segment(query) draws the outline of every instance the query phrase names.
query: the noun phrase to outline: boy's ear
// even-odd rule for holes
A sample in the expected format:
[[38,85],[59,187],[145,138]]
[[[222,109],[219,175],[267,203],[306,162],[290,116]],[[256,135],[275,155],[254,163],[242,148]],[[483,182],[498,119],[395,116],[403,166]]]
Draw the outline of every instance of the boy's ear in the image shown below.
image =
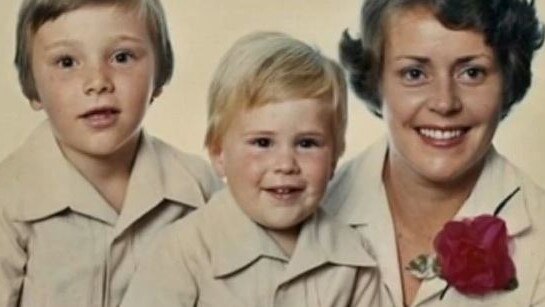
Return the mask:
[[333,179],[335,173],[336,167],[338,161],[336,158],[332,163],[331,173],[330,176],[329,180]]
[[32,109],[38,111],[43,109],[43,105],[40,101],[33,99],[31,100],[30,101],[30,105]]
[[161,95],[162,91],[162,87],[160,88],[156,88],[153,93],[150,101],[150,104],[154,102],[155,99]]
[[223,152],[221,146],[215,145],[210,147],[208,151],[209,157],[214,168],[219,177],[224,177],[225,175],[224,161]]

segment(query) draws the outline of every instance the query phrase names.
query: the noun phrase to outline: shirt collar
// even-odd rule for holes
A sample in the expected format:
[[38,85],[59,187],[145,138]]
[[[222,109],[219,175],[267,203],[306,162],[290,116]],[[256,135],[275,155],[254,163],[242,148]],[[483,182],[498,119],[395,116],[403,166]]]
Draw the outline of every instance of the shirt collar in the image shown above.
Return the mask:
[[[24,184],[30,191],[19,196],[20,205],[17,209],[16,217],[20,220],[27,221],[42,219],[68,209],[99,220],[112,225],[118,224],[118,215],[95,189],[63,155],[57,144],[47,119],[31,135],[25,144],[13,154],[18,176],[17,182]],[[142,137],[131,175],[125,202],[126,206],[122,212],[121,224],[125,226],[155,207],[165,198],[169,199],[177,203],[195,207],[205,202],[203,198],[198,185],[188,171],[178,161],[167,155],[163,156],[159,153],[162,149],[153,138],[142,132]]]
[[[509,235],[515,238],[524,234],[531,226],[531,219],[527,208],[526,197],[526,187],[517,169],[513,166],[492,148],[486,158],[485,165],[481,174],[470,196],[456,215],[454,219],[457,220],[474,217],[483,214],[493,214],[498,205],[502,201],[516,189],[520,187],[520,191],[513,196],[498,215],[501,218],[505,221]],[[446,281],[436,278],[423,282],[414,301],[414,306],[432,299],[434,299],[446,288]]]
[[487,156],[484,168],[470,196],[457,214],[455,219],[460,219],[485,214],[493,214],[500,203],[517,188],[522,188],[508,202],[497,216],[506,221],[507,228],[510,236],[518,235],[528,229],[531,225],[531,220],[527,209],[526,200],[526,193],[523,181],[518,174],[519,172],[503,157],[492,147]]
[[[326,211],[331,213],[338,219],[352,226],[360,226],[381,220],[383,213],[388,212],[380,209],[387,209],[387,201],[384,188],[381,180],[383,165],[387,150],[387,143],[386,138],[382,138],[373,145],[365,152],[354,159],[341,166],[337,173],[325,198],[324,205]],[[342,193],[338,192],[342,189]]]
[[375,266],[375,262],[367,252],[359,235],[345,226],[336,223],[322,212],[318,212],[306,221],[302,229],[291,260],[286,256],[264,229],[250,219],[239,207],[228,190],[224,190],[215,194],[210,203],[202,210],[211,210],[216,211],[213,215],[214,230],[208,233],[206,239],[214,243],[210,245],[213,270],[216,277],[222,278],[246,267],[261,257],[266,257],[287,263],[285,274],[282,280],[286,282],[302,274],[326,263],[331,263],[354,266]]
[[[351,225],[363,225],[377,221],[377,206],[382,206],[387,210],[387,201],[382,180],[382,170],[387,151],[387,139],[383,138],[372,146],[369,150],[343,167],[350,170],[344,172],[340,171],[341,177],[347,177],[352,179],[336,178],[336,181],[345,181],[349,183],[348,192],[343,195],[329,194],[326,204],[326,208],[342,221]],[[471,194],[455,217],[457,219],[472,217],[483,214],[492,214],[500,202],[518,187],[521,187],[521,191],[514,195],[498,216],[506,221],[510,235],[515,235],[522,232],[530,226],[530,220],[525,203],[525,193],[522,181],[517,174],[517,170],[498,153],[492,148],[487,155],[484,168]]]

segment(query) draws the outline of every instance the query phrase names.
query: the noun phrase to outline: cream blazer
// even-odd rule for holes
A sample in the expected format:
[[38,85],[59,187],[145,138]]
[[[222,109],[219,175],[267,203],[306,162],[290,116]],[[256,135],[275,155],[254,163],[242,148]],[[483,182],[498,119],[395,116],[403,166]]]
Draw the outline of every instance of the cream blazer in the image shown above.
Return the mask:
[[123,209],[119,215],[111,208],[89,182],[63,157],[50,130],[49,123],[45,122],[30,137],[24,145],[0,164],[0,307],[28,306],[33,307],[76,307],[118,306],[143,252],[147,250],[160,229],[205,203],[212,191],[218,188],[219,183],[207,163],[196,157],[181,153],[168,145],[144,133],[134,164]]
[[[498,216],[506,221],[509,235],[513,237],[514,249],[512,255],[516,268],[519,287],[513,291],[503,291],[480,297],[466,297],[450,287],[442,301],[438,298],[447,283],[437,278],[422,283],[412,306],[440,307],[444,306],[467,307],[512,307],[545,306],[545,193],[492,148],[486,159],[486,163],[481,175],[470,196],[456,215],[455,219],[493,213],[497,205],[518,186],[522,188],[508,203]],[[387,150],[387,141],[383,139],[342,167],[332,183],[325,205],[327,210],[341,220],[357,229],[360,233],[369,239],[371,247],[376,256],[382,276],[386,296],[398,307],[403,307],[402,296],[401,279],[396,248],[394,227],[386,196],[381,174]]]
[[177,223],[166,229],[150,257],[145,260],[137,272],[121,307],[191,307],[195,306],[220,307],[318,307],[379,306],[379,281],[374,261],[368,254],[358,234],[348,227],[333,221],[321,212],[314,215],[304,224],[292,258],[289,260],[265,230],[249,219],[237,205],[228,191],[224,190],[214,196],[208,205],[192,214],[181,223]]

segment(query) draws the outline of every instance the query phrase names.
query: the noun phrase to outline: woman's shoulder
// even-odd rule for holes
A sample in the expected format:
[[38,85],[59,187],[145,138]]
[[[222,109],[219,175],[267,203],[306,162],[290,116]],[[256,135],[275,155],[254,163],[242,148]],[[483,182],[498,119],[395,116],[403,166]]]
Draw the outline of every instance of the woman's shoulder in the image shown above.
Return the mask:
[[377,142],[341,165],[337,170],[334,177],[330,183],[325,197],[323,202],[325,210],[330,214],[337,215],[337,210],[344,210],[346,206],[350,207],[352,203],[359,203],[364,200],[378,196],[376,194],[380,192],[381,179],[381,175],[387,148],[386,140],[382,139]]
[[537,215],[543,217],[545,222],[545,189],[537,184],[528,174],[513,163],[507,158],[500,154],[496,154],[495,160],[493,164],[494,167],[501,171],[501,175],[503,177],[503,182],[509,182],[514,181],[521,189],[525,204],[527,208],[533,216]]

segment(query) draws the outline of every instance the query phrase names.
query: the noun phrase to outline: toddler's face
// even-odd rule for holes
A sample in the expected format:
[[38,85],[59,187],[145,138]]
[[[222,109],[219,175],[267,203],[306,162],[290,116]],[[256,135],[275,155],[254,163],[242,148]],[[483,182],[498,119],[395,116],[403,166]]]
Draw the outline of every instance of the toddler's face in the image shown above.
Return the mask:
[[32,61],[33,73],[40,100],[31,102],[34,109],[44,109],[50,120],[56,137],[62,149],[69,159],[85,156],[112,156],[136,144],[141,123],[152,97],[155,73],[155,60],[153,44],[149,35],[145,19],[135,11],[114,6],[98,5],[83,7],[66,13],[57,18],[42,25],[34,35],[32,47]]
[[290,233],[299,229],[299,224],[315,211],[322,197],[335,166],[333,133],[331,128],[332,112],[330,105],[313,99],[283,101],[239,112],[226,132],[218,152],[212,154],[212,159],[219,172],[226,176],[227,182],[237,203],[250,218],[270,231]]

